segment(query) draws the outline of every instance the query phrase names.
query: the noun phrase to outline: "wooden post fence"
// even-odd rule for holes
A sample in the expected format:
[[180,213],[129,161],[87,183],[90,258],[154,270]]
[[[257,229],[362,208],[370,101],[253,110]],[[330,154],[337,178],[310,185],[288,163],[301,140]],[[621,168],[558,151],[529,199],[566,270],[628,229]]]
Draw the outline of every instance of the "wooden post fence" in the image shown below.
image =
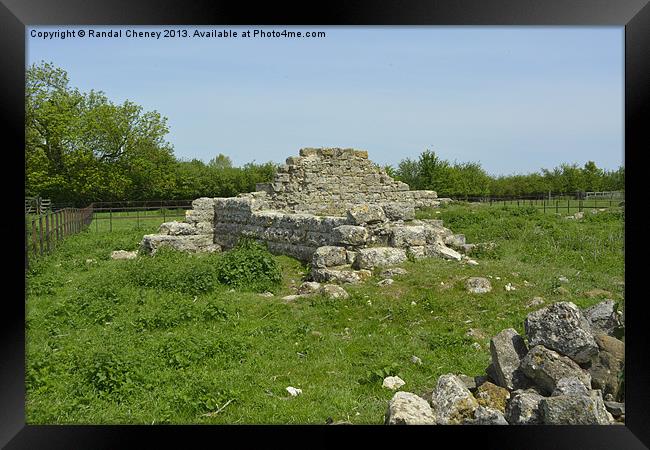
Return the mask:
[[58,246],[58,242],[70,235],[75,234],[84,230],[89,226],[92,221],[93,213],[93,204],[83,209],[70,208],[66,208],[56,211],[45,211],[36,217],[30,215],[26,215],[25,230],[25,246],[26,268],[28,268],[30,259],[50,252]]

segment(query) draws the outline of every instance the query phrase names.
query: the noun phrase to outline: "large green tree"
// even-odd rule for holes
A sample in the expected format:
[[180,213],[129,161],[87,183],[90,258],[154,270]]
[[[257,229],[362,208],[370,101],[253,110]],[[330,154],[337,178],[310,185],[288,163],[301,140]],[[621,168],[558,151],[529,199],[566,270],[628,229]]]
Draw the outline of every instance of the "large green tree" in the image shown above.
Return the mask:
[[167,120],[155,111],[143,111],[142,107],[129,101],[116,105],[101,91],[82,92],[70,86],[67,72],[49,63],[43,62],[29,67],[26,72],[26,194],[52,198],[56,202],[73,202],[80,205],[99,200],[140,199],[166,196],[174,190],[176,163],[171,145],[164,139],[168,131]]

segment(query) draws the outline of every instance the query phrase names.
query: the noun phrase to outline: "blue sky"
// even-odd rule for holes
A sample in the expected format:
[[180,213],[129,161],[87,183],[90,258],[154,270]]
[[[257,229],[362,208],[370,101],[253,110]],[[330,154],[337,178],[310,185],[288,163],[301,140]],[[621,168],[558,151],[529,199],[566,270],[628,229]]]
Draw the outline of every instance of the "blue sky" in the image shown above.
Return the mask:
[[[624,132],[624,29],[620,27],[228,27],[116,27],[31,27],[27,33],[27,64],[46,60],[67,71],[72,85],[82,90],[99,89],[116,103],[128,99],[168,117],[170,129],[169,139],[178,158],[208,160],[220,153],[228,154],[237,166],[249,162],[283,161],[303,147],[352,147],[367,150],[373,162],[396,165],[403,158],[416,159],[423,150],[432,149],[445,160],[479,161],[490,174],[525,173],[566,163],[593,161],[600,167],[614,169],[623,164]],[[164,29],[211,30],[326,31],[326,38],[72,38],[47,40],[30,36],[30,31],[90,29],[160,31]]]

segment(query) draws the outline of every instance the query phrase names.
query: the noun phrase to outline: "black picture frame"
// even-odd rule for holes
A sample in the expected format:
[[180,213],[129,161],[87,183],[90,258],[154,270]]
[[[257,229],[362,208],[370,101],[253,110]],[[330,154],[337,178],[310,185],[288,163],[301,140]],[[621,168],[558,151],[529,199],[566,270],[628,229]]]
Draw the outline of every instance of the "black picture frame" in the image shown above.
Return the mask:
[[633,186],[642,175],[637,161],[649,146],[647,123],[641,121],[649,106],[650,7],[647,0],[417,0],[385,2],[351,1],[281,5],[269,2],[253,7],[242,2],[146,0],[118,0],[110,2],[92,0],[0,0],[1,81],[0,102],[3,156],[14,158],[3,174],[4,194],[11,199],[11,213],[0,225],[6,244],[13,245],[14,255],[24,255],[24,242],[10,236],[24,236],[21,222],[16,217],[23,207],[24,179],[18,167],[24,164],[24,91],[26,27],[40,25],[158,25],[175,24],[280,25],[539,25],[584,26],[612,25],[625,27],[625,158],[627,178],[625,219],[626,305],[626,422],[624,426],[396,427],[370,426],[344,427],[316,426],[37,426],[25,424],[24,350],[25,346],[25,308],[19,299],[24,292],[22,267],[11,257],[2,277],[18,292],[3,295],[0,359],[0,444],[8,449],[39,448],[121,448],[135,446],[140,439],[150,447],[162,444],[187,447],[187,440],[205,439],[208,445],[228,445],[226,437],[235,438],[238,446],[252,447],[251,440],[260,440],[260,446],[268,446],[273,439],[282,439],[283,446],[325,444],[330,440],[352,443],[352,435],[362,433],[362,443],[367,439],[388,445],[392,442],[410,445],[441,445],[444,439],[456,446],[472,442],[480,448],[555,449],[640,449],[650,447],[650,375],[647,353],[649,341],[643,310],[642,281],[633,276],[635,263],[642,252],[636,241],[641,238],[637,197],[644,194]]

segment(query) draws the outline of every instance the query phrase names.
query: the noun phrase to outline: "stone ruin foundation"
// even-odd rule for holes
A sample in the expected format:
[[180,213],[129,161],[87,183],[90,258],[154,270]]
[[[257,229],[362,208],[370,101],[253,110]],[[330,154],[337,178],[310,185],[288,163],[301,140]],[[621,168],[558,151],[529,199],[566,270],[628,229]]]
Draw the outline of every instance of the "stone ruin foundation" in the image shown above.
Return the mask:
[[410,258],[440,257],[453,260],[467,259],[461,252],[468,248],[463,235],[454,234],[438,220],[415,220],[415,208],[436,207],[450,199],[439,199],[434,191],[412,191],[407,184],[393,179],[381,168],[370,161],[366,151],[336,148],[302,148],[298,157],[289,157],[276,173],[273,183],[258,183],[255,191],[228,198],[200,198],[193,201],[184,222],[168,222],[161,225],[158,234],[144,236],[141,245],[143,253],[154,254],[162,245],[189,252],[211,252],[232,249],[243,236],[266,244],[271,253],[287,255],[312,265],[312,280],[355,283],[370,277],[372,268],[394,266]]

